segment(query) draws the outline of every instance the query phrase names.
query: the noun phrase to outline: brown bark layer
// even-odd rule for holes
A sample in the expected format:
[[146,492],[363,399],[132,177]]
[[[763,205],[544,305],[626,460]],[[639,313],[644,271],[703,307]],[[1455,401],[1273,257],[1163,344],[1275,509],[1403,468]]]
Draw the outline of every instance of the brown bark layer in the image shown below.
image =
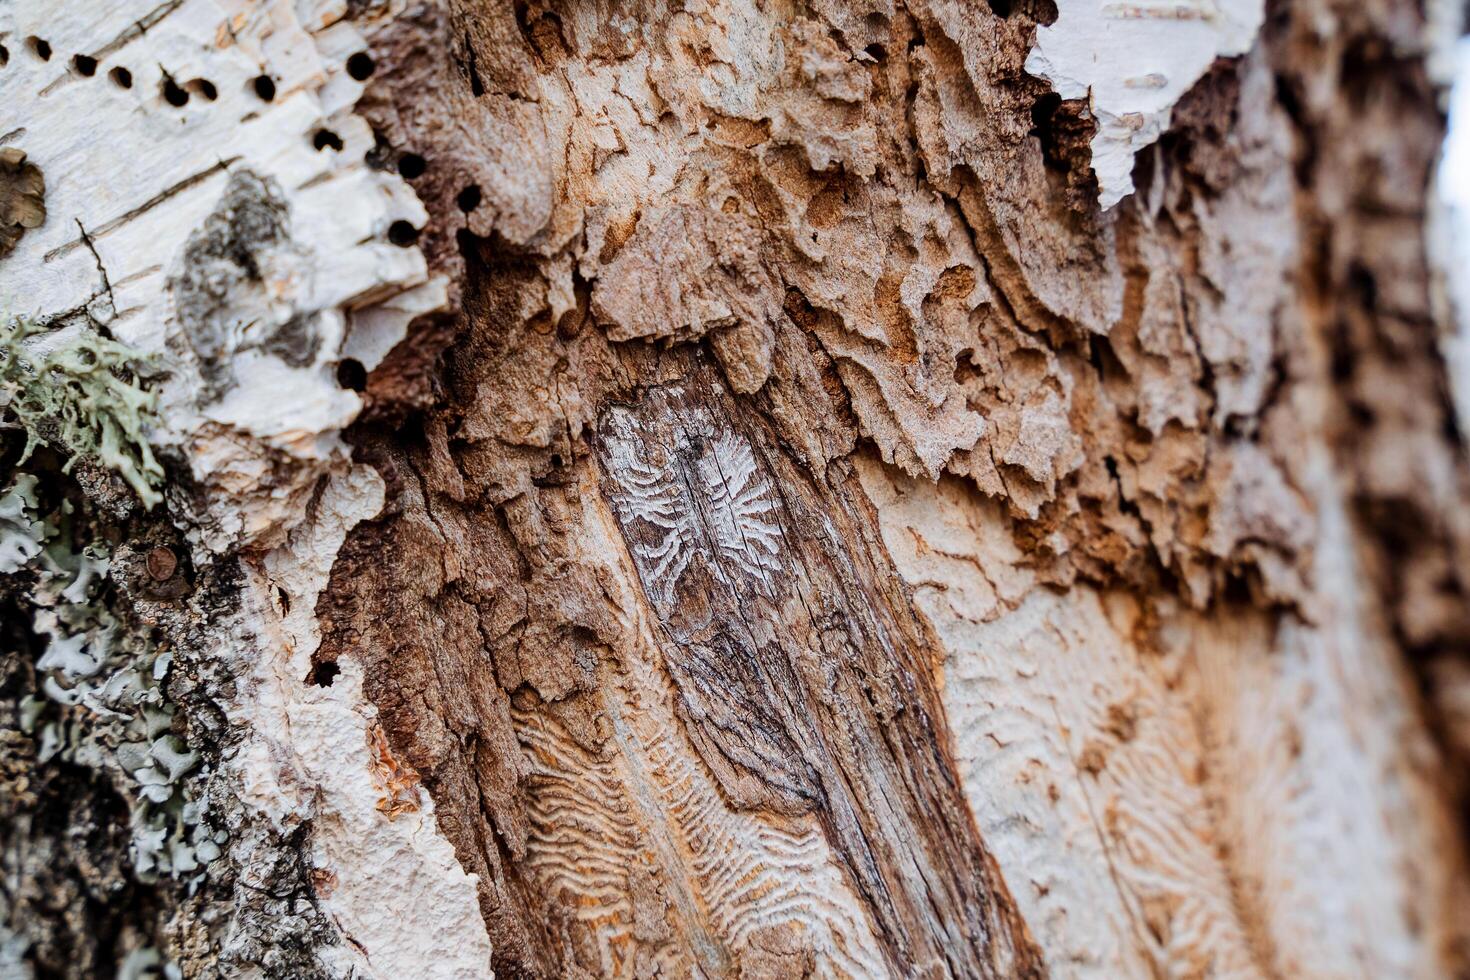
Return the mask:
[[[389,484],[387,509],[351,535],[324,601],[322,664],[359,657],[392,756],[421,777],[463,865],[476,873],[499,972],[507,976],[691,973],[798,977],[865,928],[880,938],[886,967],[899,976],[1040,975],[1043,962],[965,802],[940,699],[942,654],[899,584],[849,459],[865,453],[919,478],[964,477],[968,494],[1000,500],[1016,546],[1042,583],[1063,590],[1083,583],[1131,595],[1146,627],[1182,606],[1272,623],[1317,621],[1322,478],[1305,446],[1331,446],[1334,484],[1348,495],[1370,619],[1380,611],[1413,664],[1464,658],[1465,464],[1436,344],[1422,236],[1428,172],[1442,123],[1417,53],[1423,15],[1414,3],[1277,3],[1253,53],[1218,65],[1177,111],[1173,132],[1138,161],[1135,196],[1105,214],[1092,201],[1086,108],[1060,102],[1020,68],[1045,5],[789,5],[762,12],[785,57],[752,67],[731,11],[645,4],[633,16],[598,4],[485,5],[458,0],[380,24],[368,103],[384,164],[423,157],[417,188],[434,216],[421,240],[435,267],[453,274],[464,312],[454,325],[418,331],[367,382],[370,410],[353,441]],[[868,921],[819,941],[814,914],[764,923],[761,891],[722,890],[706,855],[718,849],[717,810],[799,837],[814,819]],[[1239,917],[1264,975],[1281,969],[1262,905],[1243,897]],[[740,467],[745,452],[754,468],[718,493],[700,480],[706,458]],[[662,748],[635,730],[652,701],[678,722]],[[733,859],[724,873],[760,882],[805,871]],[[1251,875],[1220,828],[1221,864],[1243,894]],[[669,755],[699,762],[688,786],[651,764]],[[1446,834],[1446,863],[1463,866],[1459,835]],[[1425,934],[1452,944],[1458,927],[1433,922]],[[1450,786],[1439,759],[1428,760],[1425,781]]]

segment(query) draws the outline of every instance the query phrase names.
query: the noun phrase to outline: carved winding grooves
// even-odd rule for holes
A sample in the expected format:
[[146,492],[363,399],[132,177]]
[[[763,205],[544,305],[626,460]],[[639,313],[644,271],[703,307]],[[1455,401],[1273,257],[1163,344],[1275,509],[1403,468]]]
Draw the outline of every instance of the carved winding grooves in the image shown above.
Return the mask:
[[743,431],[726,392],[707,370],[682,384],[653,388],[637,404],[612,406],[601,415],[598,440],[604,487],[660,625],[660,646],[695,746],[735,805],[796,814],[814,811],[878,927],[887,952],[900,976],[927,975],[942,963],[944,976],[1041,976],[1041,962],[977,833],[958,786],[932,678],[926,639],[888,569],[878,569],[852,542],[860,540],[863,515],[853,509],[853,487],[821,487],[783,460],[758,430]]

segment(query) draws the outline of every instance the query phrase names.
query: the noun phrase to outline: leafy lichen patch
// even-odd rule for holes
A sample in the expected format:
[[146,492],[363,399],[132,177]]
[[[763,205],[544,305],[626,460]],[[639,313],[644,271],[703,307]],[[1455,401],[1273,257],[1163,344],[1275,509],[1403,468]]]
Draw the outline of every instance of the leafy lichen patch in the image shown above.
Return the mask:
[[91,457],[118,473],[150,509],[160,500],[164,471],[150,448],[148,437],[156,398],[137,381],[138,354],[124,345],[94,333],[83,333],[57,346],[46,345],[45,329],[32,320],[14,318],[0,325],[0,410],[27,432],[22,462],[41,444],[49,444],[68,456],[65,468],[68,473],[78,460]]
[[107,597],[112,572],[111,549],[103,541],[79,541],[72,506],[66,502],[44,515],[38,508],[35,476],[22,475],[0,499],[0,512],[12,530],[13,554],[28,556],[11,570],[24,580],[33,634],[45,642],[35,666],[41,678],[41,696],[28,696],[21,704],[22,731],[38,739],[40,764],[59,759],[113,776],[123,797],[130,799],[133,872],[145,882],[164,874],[188,877],[219,855],[223,839],[203,822],[203,804],[194,798],[187,779],[200,761],[174,730],[175,707],[164,689],[173,656],[150,640],[141,629],[119,617]]

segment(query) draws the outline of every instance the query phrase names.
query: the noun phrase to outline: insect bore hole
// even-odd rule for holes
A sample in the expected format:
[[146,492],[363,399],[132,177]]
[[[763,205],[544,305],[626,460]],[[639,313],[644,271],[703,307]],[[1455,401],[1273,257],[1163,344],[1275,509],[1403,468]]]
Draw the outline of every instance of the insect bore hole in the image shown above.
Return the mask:
[[313,138],[313,146],[319,151],[329,148],[338,151],[343,149],[343,141],[336,133],[322,128],[316,132]]
[[414,153],[406,153],[398,158],[398,171],[405,179],[412,180],[422,176],[426,171],[427,165],[425,160],[421,155]]
[[190,97],[188,92],[182,88],[171,78],[165,77],[161,87],[162,95],[166,102],[175,107],[182,107],[188,103]]
[[271,102],[276,96],[276,86],[273,79],[264,73],[255,77],[251,84],[256,96],[265,102]]
[[131,73],[127,68],[119,66],[111,69],[108,74],[111,81],[122,89],[130,89],[133,83]]
[[390,242],[401,247],[410,247],[416,243],[420,233],[419,229],[415,228],[410,222],[400,219],[391,224],[388,231],[388,237]]
[[31,50],[37,57],[43,61],[49,61],[52,54],[52,49],[49,42],[36,36],[31,36],[26,40]]
[[480,186],[472,184],[462,189],[458,194],[456,198],[457,205],[462,212],[468,213],[474,210],[480,205],[482,198]]
[[358,81],[364,81],[372,75],[375,69],[375,64],[371,56],[364,52],[357,52],[348,58],[346,66],[349,76]]
[[340,668],[336,661],[324,661],[313,666],[311,674],[311,683],[319,687],[331,687],[336,678],[340,673]]
[[90,77],[94,76],[97,68],[97,62],[95,58],[84,54],[76,54],[72,60],[72,66],[76,73],[84,77]]
[[192,80],[185,85],[186,90],[201,97],[207,101],[214,102],[218,97],[218,92],[216,87],[210,80],[200,78]]
[[367,373],[365,367],[359,360],[352,358],[346,358],[339,362],[336,371],[337,380],[341,388],[357,392],[365,391],[367,384]]

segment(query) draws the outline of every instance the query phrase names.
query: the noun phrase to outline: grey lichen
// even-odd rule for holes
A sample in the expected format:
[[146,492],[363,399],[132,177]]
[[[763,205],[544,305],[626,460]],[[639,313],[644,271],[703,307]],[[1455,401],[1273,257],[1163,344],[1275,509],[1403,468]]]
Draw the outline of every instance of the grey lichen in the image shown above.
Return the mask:
[[0,495],[0,574],[11,574],[21,569],[41,552],[45,537],[45,524],[33,516],[37,505],[36,490],[37,478],[29,474],[19,474],[12,485]]
[[149,446],[148,433],[156,406],[156,396],[137,381],[139,354],[122,344],[88,331],[55,346],[45,344],[45,328],[23,317],[0,321],[0,412],[7,421],[24,429],[27,437],[21,463],[41,444],[51,445],[66,456],[66,472],[82,458],[92,458],[118,473],[149,509],[159,501],[164,472]]
[[[296,818],[280,824],[240,802],[240,787],[218,761],[236,745],[220,707],[232,697],[235,673],[230,663],[202,656],[204,634],[238,614],[233,573],[228,566],[197,564],[157,518],[135,516],[125,525],[38,459],[35,472],[0,484],[0,543],[14,568],[0,576],[0,813],[0,977],[47,976],[231,977],[251,976],[330,980],[345,976],[323,952],[341,940],[312,896],[309,825]],[[165,546],[175,551],[173,565],[146,559]],[[157,576],[166,573],[183,591],[163,590]]]
[[197,360],[207,400],[222,396],[234,380],[233,357],[246,350],[262,349],[293,366],[308,366],[317,355],[321,337],[309,318],[290,308],[268,284],[270,280],[286,280],[301,258],[290,237],[290,209],[278,182],[242,168],[232,170],[224,193],[202,225],[192,233],[168,282],[177,318],[183,329],[174,342],[188,348]]
[[205,774],[176,734],[175,709],[167,694],[169,656],[148,623],[119,592],[110,541],[118,532],[44,459],[0,489],[0,550],[4,557],[0,586],[5,628],[0,636],[0,819],[0,917],[9,931],[9,955],[23,976],[93,976],[101,972],[158,978],[169,974],[159,955],[133,955],[158,938],[151,919],[164,896],[195,886],[203,859],[217,856],[221,849],[197,802]]
[[152,947],[140,947],[130,952],[118,968],[117,980],[154,980],[161,977],[165,980],[178,980],[183,975],[176,965],[164,962],[160,951]]
[[22,705],[23,728],[39,740],[38,762],[59,758],[113,776],[131,802],[133,873],[144,882],[163,874],[189,878],[220,854],[224,836],[203,822],[203,804],[195,798],[188,778],[200,760],[174,733],[175,708],[163,689],[172,657],[119,619],[102,599],[110,571],[110,555],[105,544],[75,542],[69,505],[46,517],[36,512],[35,479],[24,475],[0,499],[0,514],[16,511],[6,522],[25,531],[11,531],[12,550],[30,556],[20,565],[31,581],[28,591],[33,633],[47,642],[36,664],[45,698],[33,697]]

